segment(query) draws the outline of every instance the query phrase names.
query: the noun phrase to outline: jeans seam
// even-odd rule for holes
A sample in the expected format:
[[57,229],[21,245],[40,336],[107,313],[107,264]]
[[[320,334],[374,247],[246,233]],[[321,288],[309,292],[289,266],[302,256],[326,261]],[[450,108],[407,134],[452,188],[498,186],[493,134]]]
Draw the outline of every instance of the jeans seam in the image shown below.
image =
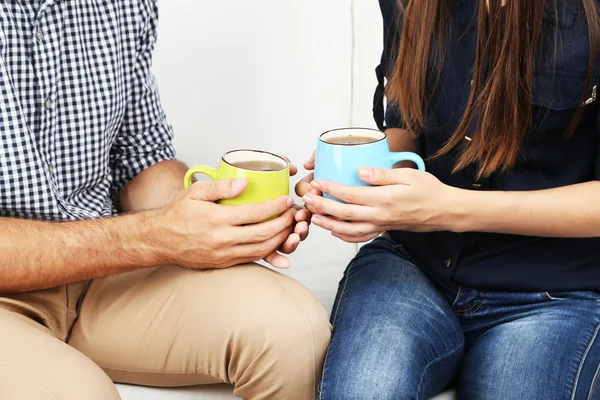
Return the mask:
[[433,365],[442,361],[450,357],[455,354],[463,348],[464,344],[464,343],[457,348],[429,362],[428,364],[423,371],[423,373],[419,382],[418,389],[418,393],[420,396],[422,388],[422,383],[428,369],[432,367]]
[[[355,264],[352,261],[348,267],[346,274],[344,285],[342,291],[340,295],[340,299],[332,319],[332,329],[334,333],[338,315],[343,303],[344,298],[348,284],[351,272]],[[332,338],[323,363],[323,370],[321,378],[321,382],[319,385],[319,395],[318,399],[322,400],[323,396],[324,386],[324,381],[330,349],[331,349],[331,344],[335,338],[332,334]]]
[[588,355],[598,335],[598,331],[600,330],[600,324],[598,324],[594,330],[592,335],[580,362],[577,371],[572,391],[571,400],[574,400],[577,392],[577,388],[582,370],[583,370],[583,366]]
[[348,283],[350,279],[350,275],[355,265],[353,261],[349,266],[347,272],[346,278],[342,289],[342,293],[340,295],[340,300],[333,317],[332,326],[335,327],[337,320],[339,312],[343,303],[344,297],[345,296],[348,285]]
[[456,296],[454,302],[452,303],[452,307],[454,308],[456,304],[457,303],[462,291],[462,285],[460,285]]
[[458,310],[456,311],[457,315],[462,316],[466,316],[471,315],[478,311],[483,305],[489,296],[490,292],[486,292],[484,298],[477,302],[466,310]]
[[594,377],[594,379],[592,383],[588,397],[588,400],[593,400],[593,396],[594,396],[598,381],[600,377],[600,364],[599,364],[595,374]]

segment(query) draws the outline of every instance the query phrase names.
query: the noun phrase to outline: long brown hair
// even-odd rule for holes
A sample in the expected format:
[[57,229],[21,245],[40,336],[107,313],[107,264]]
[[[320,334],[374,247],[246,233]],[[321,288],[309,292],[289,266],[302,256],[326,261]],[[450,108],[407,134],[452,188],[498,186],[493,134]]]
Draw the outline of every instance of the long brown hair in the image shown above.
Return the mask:
[[[458,150],[454,173],[474,163],[478,169],[478,178],[486,177],[496,172],[508,172],[518,160],[520,146],[530,125],[532,113],[532,92],[536,54],[542,30],[548,0],[479,0],[478,36],[473,79],[470,96],[464,115],[455,132],[437,153],[435,157],[443,156]],[[437,83],[443,56],[444,39],[448,37],[448,33],[452,2],[448,0],[398,0],[402,22],[402,30],[399,49],[387,91],[388,100],[399,107],[404,123],[413,134],[421,131],[425,126],[426,111],[434,88]],[[580,0],[586,15],[590,45],[589,72],[582,104],[591,85],[591,75],[600,42],[600,20],[596,0]],[[489,60],[487,77],[483,79],[484,62],[487,49]],[[572,131],[580,118],[581,107],[573,119]],[[470,141],[465,141],[465,136],[469,136]],[[553,0],[557,3],[566,0]]]

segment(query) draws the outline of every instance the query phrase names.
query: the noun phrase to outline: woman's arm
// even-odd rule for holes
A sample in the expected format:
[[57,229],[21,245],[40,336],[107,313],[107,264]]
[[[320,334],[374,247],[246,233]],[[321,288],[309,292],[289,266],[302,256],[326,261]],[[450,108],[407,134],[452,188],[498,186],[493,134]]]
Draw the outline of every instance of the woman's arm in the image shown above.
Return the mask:
[[521,192],[490,192],[468,191],[463,190],[456,197],[461,200],[453,206],[458,210],[452,213],[456,216],[449,219],[449,226],[461,231],[492,232],[532,236],[577,238],[586,237],[600,237],[600,180],[581,184],[541,191]]
[[362,179],[374,187],[348,187],[331,182],[315,181],[312,186],[348,203],[341,203],[308,193],[303,199],[320,215],[313,217],[313,223],[332,232],[336,236],[351,242],[366,242],[387,230],[399,230],[419,232],[445,231],[462,232],[490,232],[533,236],[578,238],[587,237],[600,237],[600,180],[549,190],[524,192],[472,191],[455,188],[442,183],[431,174],[406,168],[398,169],[376,169],[366,168],[358,172]]

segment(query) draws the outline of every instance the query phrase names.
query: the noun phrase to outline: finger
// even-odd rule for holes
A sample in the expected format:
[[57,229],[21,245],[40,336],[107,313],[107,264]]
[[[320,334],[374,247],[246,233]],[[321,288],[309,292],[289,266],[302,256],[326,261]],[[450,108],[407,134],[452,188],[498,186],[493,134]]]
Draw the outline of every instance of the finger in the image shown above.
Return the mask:
[[376,216],[376,209],[369,206],[350,204],[343,203],[320,196],[315,196],[311,194],[308,194],[303,197],[304,202],[317,210],[317,214],[333,216],[342,220],[351,221],[373,221]]
[[366,222],[349,222],[336,220],[325,216],[318,215],[313,217],[313,222],[314,224],[335,234],[340,235],[359,238],[374,233],[380,234],[383,230],[374,224]]
[[298,170],[297,168],[291,161],[287,156],[283,155],[281,157],[286,160],[289,166],[290,174],[290,176],[294,176],[297,174]]
[[348,243],[365,243],[369,242],[380,235],[379,233],[375,233],[366,235],[361,237],[354,237],[342,235],[337,235],[339,234],[332,233],[332,236],[336,237]]
[[313,188],[343,201],[350,204],[363,205],[376,204],[378,193],[375,189],[379,189],[372,187],[351,187],[333,182],[320,180],[316,180],[310,183]]
[[307,170],[314,170],[315,163],[315,159],[316,153],[314,150],[310,158],[305,162],[304,167]]
[[208,201],[212,202],[225,199],[231,199],[239,196],[243,192],[247,185],[247,179],[222,179],[224,180],[211,181],[207,182],[201,181],[194,183],[188,190],[191,199],[198,200]]
[[276,236],[282,231],[287,229],[288,235],[293,231],[295,209],[290,209],[278,217],[259,223],[238,227],[235,228],[232,232],[232,237],[233,243],[239,244],[258,243],[264,242]]
[[264,258],[264,261],[268,263],[274,267],[278,269],[289,269],[291,265],[290,260],[286,257],[276,252],[274,252]]
[[384,186],[401,184],[408,185],[414,180],[415,174],[420,173],[417,170],[410,168],[388,169],[372,168],[360,168],[358,172],[360,179],[369,184],[377,186]]
[[311,215],[310,211],[304,208],[298,209],[295,215],[295,219],[297,223],[305,222],[310,223]]
[[309,232],[309,224],[306,222],[299,222],[301,223],[297,223],[294,229],[294,233],[298,235],[300,237],[300,241],[304,241],[308,236]]
[[296,251],[301,241],[299,235],[295,233],[292,233],[281,246],[278,250],[280,252],[284,254],[291,254]]
[[236,260],[237,264],[242,263],[253,262],[261,260],[277,250],[287,239],[290,235],[287,228],[273,237],[265,241],[257,243],[241,244],[236,245],[230,248],[228,252],[232,260]]
[[295,189],[296,194],[300,197],[304,196],[306,193],[312,189],[310,182],[313,181],[314,177],[314,173],[310,173],[301,180],[296,184]]
[[245,225],[254,224],[266,221],[276,215],[280,215],[290,209],[294,206],[294,202],[292,198],[288,196],[284,196],[276,199],[267,201],[262,203],[237,206],[234,207],[228,206],[226,216],[228,222],[233,225]]

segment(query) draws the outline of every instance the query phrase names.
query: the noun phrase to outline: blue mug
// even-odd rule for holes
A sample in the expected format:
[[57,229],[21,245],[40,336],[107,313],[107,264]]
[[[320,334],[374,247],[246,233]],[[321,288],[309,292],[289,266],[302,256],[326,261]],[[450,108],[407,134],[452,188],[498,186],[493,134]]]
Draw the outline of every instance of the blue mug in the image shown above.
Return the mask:
[[[315,179],[340,183],[347,186],[370,186],[359,178],[358,171],[360,167],[371,167],[389,169],[399,162],[410,161],[416,164],[419,170],[425,171],[425,163],[419,155],[411,152],[403,152],[395,153],[390,151],[387,135],[379,130],[360,128],[347,128],[328,131],[320,136],[316,151],[315,170]],[[338,200],[324,193],[324,196],[331,199]]]

